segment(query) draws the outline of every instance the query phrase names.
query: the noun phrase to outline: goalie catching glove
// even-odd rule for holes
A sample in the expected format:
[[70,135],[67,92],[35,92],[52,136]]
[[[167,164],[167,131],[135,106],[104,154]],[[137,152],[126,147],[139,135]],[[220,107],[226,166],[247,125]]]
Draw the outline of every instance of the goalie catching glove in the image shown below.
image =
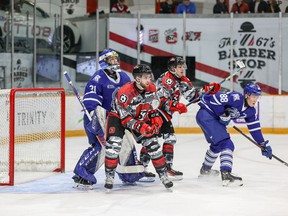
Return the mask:
[[260,144],[261,148],[262,147],[261,151],[262,155],[270,159],[272,159],[272,149],[270,145],[269,144],[269,140],[267,140],[261,143]]
[[177,102],[178,101],[172,101],[172,100],[169,102],[170,110],[174,112],[179,112],[179,114],[185,113],[187,112],[187,108],[185,104]]
[[221,88],[221,84],[213,82],[209,83],[208,85],[204,85],[203,88],[204,93],[208,92],[208,94],[216,94]]

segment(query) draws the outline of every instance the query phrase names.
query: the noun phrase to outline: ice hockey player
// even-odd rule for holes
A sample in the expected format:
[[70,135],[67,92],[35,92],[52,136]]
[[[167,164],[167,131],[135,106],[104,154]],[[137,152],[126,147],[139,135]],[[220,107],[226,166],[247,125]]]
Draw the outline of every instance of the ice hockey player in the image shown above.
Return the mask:
[[272,150],[268,143],[268,140],[264,140],[261,130],[260,122],[258,116],[257,111],[254,107],[262,93],[261,89],[257,84],[249,83],[244,88],[244,94],[234,91],[226,93],[222,92],[219,92],[214,95],[204,95],[199,103],[200,107],[199,111],[197,112],[196,119],[204,134],[206,139],[210,146],[206,153],[204,161],[200,170],[200,176],[211,176],[220,175],[218,170],[211,169],[220,153],[220,169],[222,180],[222,186],[243,186],[242,179],[236,175],[231,173],[233,165],[233,157],[234,145],[231,139],[228,131],[226,127],[229,123],[231,119],[244,119],[251,135],[256,142],[266,149],[266,151],[262,151],[262,155],[263,155],[271,159],[272,155]]
[[156,92],[156,87],[152,82],[153,75],[149,66],[144,64],[135,66],[132,73],[135,80],[125,85],[119,89],[113,102],[111,112],[108,114],[106,127],[107,133],[107,140],[105,160],[105,165],[106,179],[104,187],[109,190],[113,188],[115,172],[118,162],[118,156],[121,149],[124,132],[126,128],[133,133],[137,140],[139,138],[138,143],[141,143],[146,149],[151,158],[154,167],[159,176],[161,181],[166,188],[171,188],[174,184],[168,179],[166,170],[165,161],[155,132],[161,127],[162,121],[157,110],[160,100]]
[[100,126],[97,118],[96,111],[97,106],[102,106],[105,110],[110,111],[111,107],[112,95],[115,89],[122,86],[127,83],[131,81],[128,75],[124,72],[120,70],[120,59],[118,53],[110,49],[106,49],[100,54],[99,58],[99,62],[101,69],[95,72],[86,85],[84,95],[83,102],[86,108],[92,117],[92,121],[89,121],[88,117],[84,113],[84,126],[88,139],[90,145],[89,148],[84,151],[76,165],[74,171],[75,175],[73,177],[75,183],[77,187],[81,187],[90,186],[97,183],[97,181],[94,175],[97,170],[96,169],[99,165],[99,158],[102,147],[101,144],[95,135],[104,135],[103,131]]
[[[205,85],[202,89],[198,89],[194,88],[192,84],[188,78],[184,74],[187,67],[185,62],[182,57],[173,57],[168,60],[168,71],[164,73],[158,78],[156,83],[157,87],[157,91],[159,96],[161,100],[161,103],[158,110],[163,121],[163,124],[159,132],[159,136],[163,136],[164,141],[162,150],[165,158],[167,168],[167,172],[170,179],[175,180],[181,180],[183,177],[183,173],[172,168],[173,163],[174,151],[174,145],[176,144],[176,140],[174,128],[171,121],[174,112],[179,112],[179,114],[185,113],[187,112],[187,108],[185,104],[179,102],[182,95],[186,100],[190,101],[200,96],[199,95],[213,87],[213,89],[209,94],[214,94],[221,89],[221,85],[217,83],[210,83],[209,85]],[[150,158],[145,149],[146,148],[142,148],[140,154],[140,160],[144,167],[147,167],[150,160]],[[144,172],[146,178],[152,178],[154,174],[150,172]]]

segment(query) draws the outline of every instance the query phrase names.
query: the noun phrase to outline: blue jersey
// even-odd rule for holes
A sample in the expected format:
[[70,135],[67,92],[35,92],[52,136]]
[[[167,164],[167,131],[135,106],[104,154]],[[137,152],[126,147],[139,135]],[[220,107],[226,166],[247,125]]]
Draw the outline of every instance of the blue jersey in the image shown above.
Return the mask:
[[130,82],[130,78],[124,71],[116,72],[117,76],[117,79],[115,80],[107,75],[101,68],[100,70],[96,71],[92,77],[91,77],[86,86],[85,89],[83,100],[83,102],[86,108],[89,112],[93,111],[99,105],[108,111],[110,111],[111,107],[111,103],[114,90],[119,87],[121,87],[125,84],[129,82]]
[[244,119],[246,123],[250,133],[256,142],[259,143],[263,142],[264,140],[261,130],[260,122],[255,107],[251,107],[246,104],[243,94],[235,91],[226,93],[220,92],[213,95],[204,95],[199,104],[200,107],[207,110],[209,113],[217,119],[223,114],[230,115],[232,119],[240,118]]

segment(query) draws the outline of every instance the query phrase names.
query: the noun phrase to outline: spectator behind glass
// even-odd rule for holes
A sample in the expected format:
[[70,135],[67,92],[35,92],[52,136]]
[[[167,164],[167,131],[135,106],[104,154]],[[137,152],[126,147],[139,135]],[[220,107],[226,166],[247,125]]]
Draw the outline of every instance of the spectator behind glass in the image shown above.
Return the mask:
[[176,13],[179,14],[183,13],[185,10],[187,14],[195,14],[196,12],[196,7],[194,3],[192,2],[189,1],[191,0],[183,0],[183,3],[180,3],[177,8]]
[[113,13],[130,13],[130,11],[127,5],[123,4],[125,3],[125,0],[118,0],[118,3],[114,4],[112,7],[110,12]]
[[161,4],[160,13],[167,14],[171,13],[175,13],[176,9],[176,4],[172,1],[174,0],[166,0],[165,2]]
[[288,13],[288,5],[285,9],[285,13]]
[[268,7],[267,12],[270,13],[276,13],[281,12],[281,10],[279,6],[276,1],[277,0],[268,0]]
[[236,0],[236,1],[232,6],[231,13],[249,13],[250,11],[249,12],[249,7],[247,3],[243,2],[243,0]]
[[225,0],[216,0],[216,4],[214,5],[213,12],[215,14],[223,14],[228,13],[228,11],[227,7],[225,3]]
[[262,0],[253,0],[249,5],[250,12],[253,13],[265,13],[267,12],[268,4],[267,5],[266,1]]

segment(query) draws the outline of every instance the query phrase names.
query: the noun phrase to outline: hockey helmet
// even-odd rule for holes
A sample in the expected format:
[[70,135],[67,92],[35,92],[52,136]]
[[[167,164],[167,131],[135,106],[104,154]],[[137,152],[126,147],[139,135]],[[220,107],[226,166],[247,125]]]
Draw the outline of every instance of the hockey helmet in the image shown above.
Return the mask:
[[145,73],[146,74],[151,74],[153,76],[152,70],[151,69],[148,65],[144,64],[138,64],[140,65],[136,65],[133,69],[132,76],[133,74],[134,79],[136,79],[136,77],[143,77],[141,76]]
[[260,89],[259,85],[252,83],[248,83],[244,88],[244,95],[247,94],[249,96],[253,94],[254,95],[261,96],[262,94],[261,87]]
[[[104,69],[109,69],[113,71],[116,71],[120,69],[120,58],[118,54],[118,53],[111,49],[106,49],[100,53],[99,58],[99,63],[101,68]],[[111,57],[112,58],[117,58],[117,63],[112,65],[110,62]]]
[[174,71],[173,69],[177,67],[179,65],[185,65],[185,69],[186,68],[186,64],[185,61],[182,57],[176,56],[178,57],[173,57],[168,60],[168,70],[170,71]]

